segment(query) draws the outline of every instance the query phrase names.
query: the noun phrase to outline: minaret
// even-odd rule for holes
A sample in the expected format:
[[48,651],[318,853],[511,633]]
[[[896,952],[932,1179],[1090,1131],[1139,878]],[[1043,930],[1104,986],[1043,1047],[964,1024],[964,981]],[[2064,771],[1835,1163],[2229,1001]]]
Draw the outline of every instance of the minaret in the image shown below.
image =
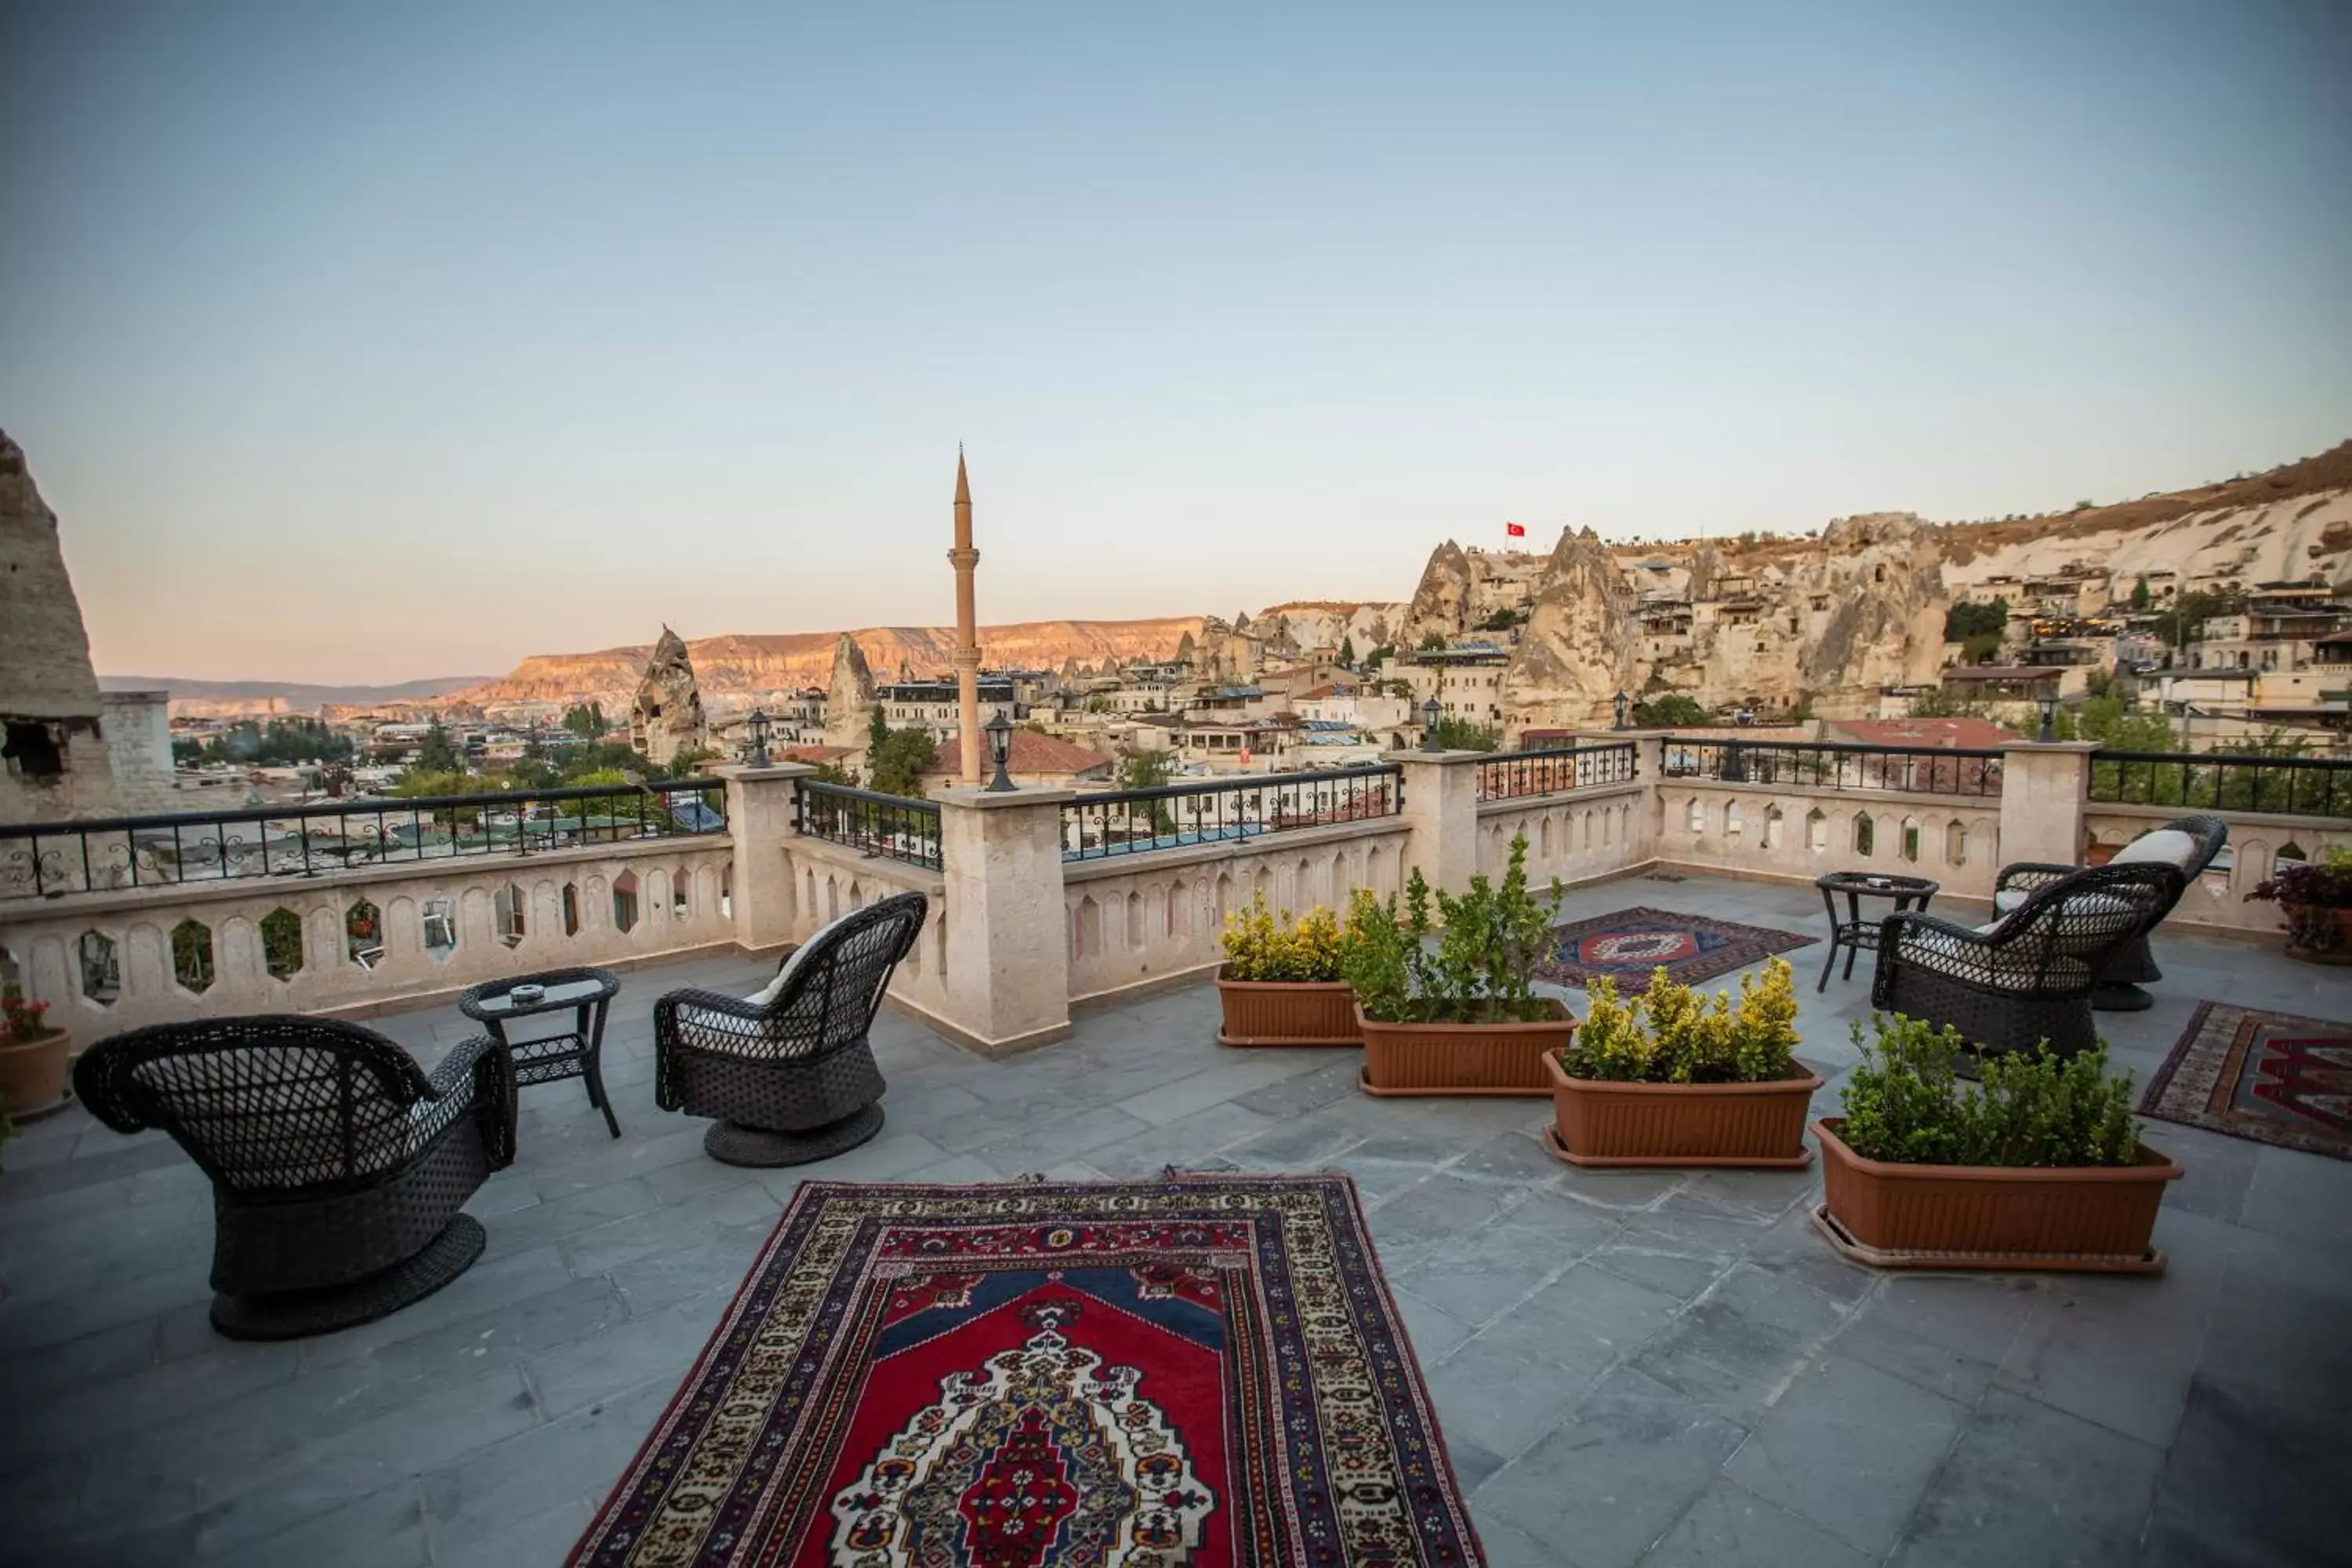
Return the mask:
[[977,642],[973,574],[980,555],[972,542],[971,504],[962,450],[960,443],[954,503],[954,546],[948,557],[956,574],[957,641],[954,657],[959,696],[959,733],[961,782],[969,787],[982,783],[977,689],[980,652]]

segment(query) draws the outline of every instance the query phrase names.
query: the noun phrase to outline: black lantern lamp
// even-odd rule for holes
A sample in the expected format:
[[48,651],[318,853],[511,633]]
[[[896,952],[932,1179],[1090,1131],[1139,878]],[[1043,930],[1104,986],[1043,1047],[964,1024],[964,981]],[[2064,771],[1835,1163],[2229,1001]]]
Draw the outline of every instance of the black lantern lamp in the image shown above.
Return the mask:
[[2054,682],[2045,682],[2042,684],[2036,699],[2040,718],[2040,729],[2037,738],[2038,743],[2048,744],[2056,742],[2055,724],[2058,708],[2058,699]]
[[1621,690],[1612,699],[1614,716],[1613,730],[1622,731],[1628,728],[1628,712],[1630,706],[1630,700],[1627,694]]
[[1009,792],[1016,787],[1009,775],[1008,767],[1013,726],[1001,708],[982,728],[987,738],[994,769],[993,777],[984,789],[989,792]]
[[772,764],[767,747],[772,721],[764,709],[756,709],[747,717],[746,725],[750,742],[750,750],[746,760],[751,766],[763,768]]
[[1439,731],[1441,706],[1433,696],[1425,701],[1423,708],[1423,726],[1422,751],[1434,752],[1443,749]]

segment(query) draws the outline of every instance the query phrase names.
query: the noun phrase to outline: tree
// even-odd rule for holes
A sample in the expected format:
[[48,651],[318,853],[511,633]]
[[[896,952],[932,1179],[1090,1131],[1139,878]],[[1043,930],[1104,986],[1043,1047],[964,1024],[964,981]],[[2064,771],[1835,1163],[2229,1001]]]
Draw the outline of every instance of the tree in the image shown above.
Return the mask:
[[2006,631],[2010,610],[2006,598],[1998,597],[1989,604],[1965,602],[1954,603],[1948,611],[1944,631],[1946,641],[1964,641],[1971,637],[1991,634],[1996,645]]
[[2203,623],[2208,618],[2241,614],[2245,605],[2242,592],[2199,589],[2179,594],[2175,599],[2171,613],[2161,619],[2157,629],[2159,636],[2170,646],[2176,647],[2204,638]]
[[870,710],[868,729],[869,752],[878,752],[891,732],[884,709],[877,703]]
[[2129,607],[2136,612],[2143,612],[2148,609],[2151,602],[2151,596],[2147,577],[2143,573],[2137,577],[2129,599]]
[[1983,716],[1983,706],[1973,699],[1938,688],[1915,694],[1907,707],[1907,716],[1914,718],[1941,718]]
[[599,741],[606,731],[607,726],[600,701],[593,701],[568,709],[562,721],[562,728],[588,741]]
[[1159,787],[1170,782],[1174,773],[1174,761],[1165,751],[1147,750],[1130,754],[1120,761],[1117,771],[1118,787],[1121,789],[1140,789]]
[[1091,713],[1109,712],[1111,707],[1110,699],[1104,693],[1094,693],[1087,697],[1085,704],[1085,711]]
[[868,750],[868,788],[879,793],[920,799],[923,794],[922,777],[936,759],[936,745],[929,731],[919,727],[891,729],[883,725],[882,738]]
[[1447,640],[1444,634],[1432,630],[1423,637],[1420,646],[1421,651],[1444,651],[1448,646]]
[[1962,662],[1979,665],[1989,663],[1999,651],[2002,641],[2001,634],[1995,632],[1979,632],[1969,636],[1962,640]]
[[419,746],[414,767],[417,771],[436,773],[464,773],[464,764],[439,721],[436,720],[432,723]]
[[1499,729],[1457,716],[1440,719],[1434,731],[1439,749],[1492,752],[1499,748],[1501,738]]
[[1410,701],[1415,694],[1410,682],[1402,679],[1391,679],[1383,683],[1382,689],[1388,695]]
[[1478,625],[1478,629],[1496,632],[1506,631],[1525,624],[1528,617],[1527,611],[1507,608],[1496,611]]
[[1370,668],[1379,667],[1395,657],[1396,649],[1393,644],[1385,643],[1372,648],[1363,661],[1366,668]]
[[1353,668],[1356,664],[1356,651],[1350,636],[1343,635],[1343,640],[1339,652],[1339,662],[1344,667]]
[[1636,728],[1652,729],[1704,726],[1712,723],[1713,715],[1695,699],[1685,693],[1672,692],[1637,702],[1633,709],[1632,721]]

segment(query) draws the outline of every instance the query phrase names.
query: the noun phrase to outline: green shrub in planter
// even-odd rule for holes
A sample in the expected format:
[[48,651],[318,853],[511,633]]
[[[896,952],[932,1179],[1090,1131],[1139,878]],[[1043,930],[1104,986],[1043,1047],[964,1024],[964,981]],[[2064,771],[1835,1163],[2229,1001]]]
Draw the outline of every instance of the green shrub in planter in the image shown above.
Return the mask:
[[1843,1089],[1845,1117],[1839,1135],[1855,1154],[1892,1163],[2043,1168],[2130,1165],[2138,1159],[2139,1141],[2132,1079],[2106,1077],[2105,1045],[2066,1059],[2042,1049],[1981,1060],[1979,1084],[1965,1084],[1955,1070],[1966,1046],[1957,1030],[1895,1015],[1873,1016],[1875,1044],[1865,1041],[1861,1023],[1853,1025],[1853,1038],[1864,1058]]
[[[1362,889],[1353,894],[1340,967],[1367,1018],[1386,1023],[1464,1023],[1534,1022],[1553,1016],[1554,1004],[1533,991],[1533,970],[1552,945],[1551,911],[1560,894],[1555,879],[1549,904],[1529,893],[1526,866],[1528,842],[1523,833],[1513,838],[1507,872],[1499,887],[1481,873],[1460,897],[1432,890],[1417,868],[1407,883],[1404,918],[1398,917],[1396,899],[1381,901]],[[1433,896],[1444,927],[1433,950],[1427,940],[1435,928],[1431,914]]]
[[1768,961],[1760,986],[1751,975],[1741,974],[1736,1005],[1728,990],[1706,998],[1670,980],[1665,967],[1655,969],[1647,990],[1629,1002],[1622,999],[1612,979],[1597,979],[1587,988],[1588,1012],[1570,1046],[1559,1054],[1563,1069],[1572,1078],[1589,1080],[1696,1084],[1774,1081],[1804,1075],[1792,1059],[1799,1038],[1794,1024],[1798,1010],[1791,965],[1776,956]]

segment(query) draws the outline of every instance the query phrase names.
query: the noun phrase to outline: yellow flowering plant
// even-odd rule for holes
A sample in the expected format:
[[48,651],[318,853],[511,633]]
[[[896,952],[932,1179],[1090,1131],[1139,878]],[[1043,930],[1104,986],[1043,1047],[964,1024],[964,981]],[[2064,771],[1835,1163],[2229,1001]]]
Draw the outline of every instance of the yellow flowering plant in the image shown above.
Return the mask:
[[1264,983],[1336,983],[1340,977],[1340,959],[1345,936],[1334,912],[1319,905],[1294,922],[1288,910],[1271,910],[1261,892],[1244,909],[1229,914],[1221,940],[1226,961],[1228,980]]
[[1709,1083],[1769,1081],[1801,1076],[1794,1061],[1797,1006],[1791,965],[1778,957],[1768,960],[1761,983],[1743,973],[1736,998],[1727,991],[1706,997],[1671,981],[1664,967],[1655,970],[1646,990],[1629,1000],[1622,997],[1613,981],[1598,979],[1588,989],[1588,1016],[1559,1058],[1565,1071],[1578,1079],[1629,1082]]

